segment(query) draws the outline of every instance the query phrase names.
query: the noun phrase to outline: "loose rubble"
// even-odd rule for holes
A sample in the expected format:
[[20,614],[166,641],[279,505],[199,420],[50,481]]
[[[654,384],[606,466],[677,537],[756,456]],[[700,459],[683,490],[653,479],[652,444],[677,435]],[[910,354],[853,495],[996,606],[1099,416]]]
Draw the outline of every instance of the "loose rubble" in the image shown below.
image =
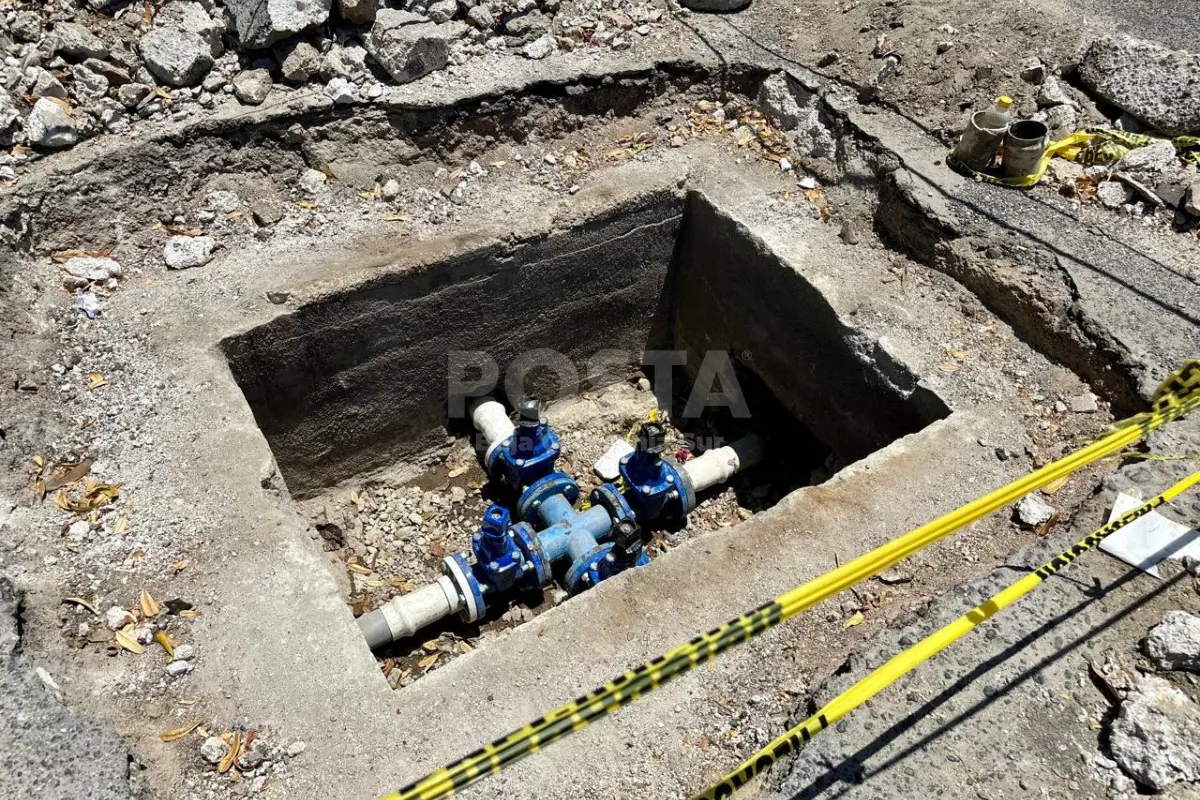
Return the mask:
[[1165,614],[1161,622],[1150,631],[1143,643],[1143,650],[1157,668],[1164,670],[1183,670],[1200,673],[1200,617],[1185,611],[1172,611]]
[[1110,746],[1112,755],[1122,769],[1139,784],[1155,792],[1162,792],[1174,783],[1200,781],[1200,750],[1194,746],[1200,739],[1200,706],[1166,680],[1152,676],[1144,676],[1122,704],[1110,730]]

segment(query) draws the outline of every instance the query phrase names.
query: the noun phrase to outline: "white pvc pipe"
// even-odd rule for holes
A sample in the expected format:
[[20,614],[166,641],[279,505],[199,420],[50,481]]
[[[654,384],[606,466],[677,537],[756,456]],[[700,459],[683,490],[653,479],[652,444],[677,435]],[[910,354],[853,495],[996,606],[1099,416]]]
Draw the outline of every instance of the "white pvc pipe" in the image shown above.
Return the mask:
[[768,444],[764,437],[757,435],[750,435],[732,443],[731,445],[711,450],[698,457],[684,463],[679,468],[690,482],[694,491],[698,493],[710,487],[729,480],[735,473],[759,462],[767,452]]
[[485,397],[473,400],[470,407],[471,418],[476,429],[484,436],[487,443],[485,458],[485,464],[489,460],[494,449],[514,433],[515,427],[503,405],[494,399]]
[[411,636],[421,629],[462,609],[462,602],[452,580],[444,574],[434,582],[408,594],[394,598],[381,608],[362,616],[359,620],[360,628],[372,649],[396,640]]

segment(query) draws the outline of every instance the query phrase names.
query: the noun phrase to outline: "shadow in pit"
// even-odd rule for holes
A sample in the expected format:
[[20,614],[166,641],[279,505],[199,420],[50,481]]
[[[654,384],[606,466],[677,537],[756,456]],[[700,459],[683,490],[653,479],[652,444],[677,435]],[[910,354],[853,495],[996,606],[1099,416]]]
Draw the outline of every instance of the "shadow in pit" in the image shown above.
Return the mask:
[[[1186,571],[1163,582],[1153,590],[1125,607],[1109,618],[1018,675],[1001,689],[972,706],[875,767],[868,769],[866,762],[930,715],[976,680],[1013,657],[1030,644],[1048,634],[1091,604],[1136,578],[1141,573],[1131,570],[1105,588],[1087,588],[1088,597],[1045,623],[988,660],[978,665],[920,708],[885,731],[869,744],[823,773],[821,777],[790,796],[790,800],[814,800],[837,784],[856,785],[883,774],[926,746],[1006,696],[1016,687],[1022,684],[1179,583]],[[1186,539],[1172,544],[1173,551],[1200,536],[1200,531],[1192,530]],[[844,792],[847,787],[843,787],[834,797]]]

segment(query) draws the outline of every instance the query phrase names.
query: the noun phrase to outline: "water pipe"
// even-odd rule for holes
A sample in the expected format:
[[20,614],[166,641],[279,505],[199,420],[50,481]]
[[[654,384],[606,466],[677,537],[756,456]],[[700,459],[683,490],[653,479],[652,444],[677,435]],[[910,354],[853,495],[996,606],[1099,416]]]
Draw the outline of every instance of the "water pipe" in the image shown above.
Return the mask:
[[624,495],[610,482],[591,490],[587,508],[576,508],[581,489],[570,476],[552,469],[560,451],[558,438],[549,428],[536,401],[523,401],[518,407],[520,422],[514,427],[499,403],[485,398],[471,406],[472,420],[489,444],[483,458],[490,476],[522,491],[516,506],[517,522],[504,506],[490,505],[472,539],[473,565],[459,552],[443,559],[443,574],[434,583],[395,599],[358,620],[371,649],[414,634],[420,629],[456,612],[468,623],[482,617],[488,604],[505,603],[512,590],[535,590],[551,584],[554,563],[567,563],[563,583],[575,594],[623,571],[650,563],[643,549],[641,526],[661,517],[683,517],[695,507],[697,493],[720,483],[761,460],[767,449],[767,439],[752,435],[679,465],[663,456],[666,429],[654,422],[640,426],[636,451],[621,459],[620,471],[627,488]]

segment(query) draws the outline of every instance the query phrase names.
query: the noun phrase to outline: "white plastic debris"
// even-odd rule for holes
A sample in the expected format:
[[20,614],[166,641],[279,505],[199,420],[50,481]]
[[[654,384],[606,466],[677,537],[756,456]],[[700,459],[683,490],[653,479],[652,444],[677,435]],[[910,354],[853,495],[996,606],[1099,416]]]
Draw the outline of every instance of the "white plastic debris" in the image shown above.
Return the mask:
[[620,462],[623,457],[634,452],[634,447],[622,438],[614,441],[606,453],[597,460],[593,469],[595,474],[602,480],[608,482],[615,481],[620,475],[619,470]]
[[[1101,542],[1100,549],[1155,577],[1161,578],[1157,565],[1166,558],[1182,559],[1186,556],[1200,558],[1200,531],[1172,521],[1152,510],[1134,522],[1112,534]],[[1109,522],[1145,502],[1120,492],[1115,500]]]

